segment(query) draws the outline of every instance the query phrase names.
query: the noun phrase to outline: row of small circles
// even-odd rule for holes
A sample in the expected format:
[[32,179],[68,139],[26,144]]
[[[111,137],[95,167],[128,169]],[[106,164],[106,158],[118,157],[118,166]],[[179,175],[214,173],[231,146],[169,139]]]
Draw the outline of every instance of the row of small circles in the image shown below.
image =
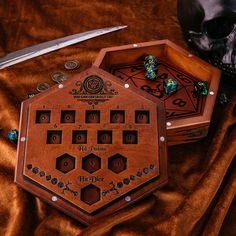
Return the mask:
[[[140,124],[149,124],[150,122],[150,118],[149,111],[145,110],[136,110],[135,113],[135,123]],[[34,121],[38,124],[50,123],[51,114],[51,110],[37,110],[36,113],[36,121]],[[125,123],[125,111],[123,110],[111,110],[110,113],[110,123]],[[87,110],[85,114],[85,123],[100,123],[100,111],[98,110]],[[76,110],[62,110],[61,113],[61,117],[60,122],[63,123],[75,123]]]
[[149,170],[153,170],[155,167],[155,165],[154,164],[150,164],[150,166],[148,167],[144,167],[142,171],[141,170],[137,171],[137,172],[135,177],[135,175],[130,175],[130,178],[125,178],[124,177],[123,182],[118,182],[117,184],[117,188],[122,188],[124,183],[126,185],[127,185],[131,182],[129,181],[134,181],[136,178],[136,176],[138,177],[142,177],[143,174],[147,174],[151,171]]
[[60,181],[56,178],[54,178],[50,175],[46,175],[46,173],[38,168],[39,167],[33,167],[33,165],[31,164],[27,164],[27,169],[29,170],[33,170],[31,171],[35,174],[39,174],[39,176],[43,178],[44,176],[46,180],[51,182],[53,185],[57,185],[60,189],[61,188],[65,187],[65,184],[61,181]]
[[[143,176],[143,174],[145,175],[149,173],[150,173],[150,171],[154,170],[155,166],[154,164],[150,164],[150,166],[148,167],[144,167],[143,170],[141,170],[137,171],[135,175],[130,175],[129,178],[125,178],[121,181],[113,185],[115,186],[112,186],[118,189],[120,189],[125,185],[129,185],[131,181],[135,181],[137,176],[138,178],[139,176],[139,178]],[[109,192],[109,190],[102,191],[102,196],[106,196]],[[129,201],[130,201],[128,197],[127,199],[124,200]]]
[[[87,130],[73,130],[72,133],[72,144],[87,144]],[[137,144],[138,142],[138,131],[136,130],[123,130],[123,144]],[[97,133],[97,143],[100,144],[112,144],[112,130],[98,130]],[[61,144],[62,142],[62,131],[60,130],[48,130],[47,133],[47,144]]]
[[[155,165],[151,163],[149,167],[144,167],[142,171],[141,170],[137,171],[136,176],[131,174],[129,178],[124,178],[123,181],[118,182],[115,187],[116,187],[119,189],[120,189],[125,185],[129,185],[130,181],[135,181],[136,177],[142,177],[143,174],[147,174],[152,170],[155,168]],[[57,185],[61,190],[64,186],[65,188],[65,184],[61,181],[57,181],[59,180],[56,178],[52,178],[51,175],[47,175],[46,174],[44,171],[39,171],[41,170],[37,167],[33,167],[33,165],[32,164],[28,164],[26,169],[33,170],[31,171],[35,174],[39,174],[40,177],[44,177],[46,175],[46,179],[48,181],[52,181],[50,182],[54,185],[58,184]],[[73,193],[75,197],[76,196],[78,195],[78,192],[74,191]],[[103,197],[104,196],[106,195],[106,191],[104,191],[101,193]],[[126,201],[130,201],[132,199],[128,198],[127,197]]]
[[[31,170],[32,168],[32,172],[35,174],[39,174],[40,176],[41,177],[47,176],[45,177],[47,181],[51,181],[52,184],[55,185],[57,184],[59,188],[62,188],[66,185],[62,182],[57,180],[59,179],[55,178],[51,178],[53,177],[50,175],[45,175],[47,174],[43,171],[42,171],[37,167],[33,167],[33,165],[32,164],[28,164],[27,167],[27,169]],[[144,174],[148,174],[151,169],[152,171],[155,167],[154,163],[149,165],[151,166],[143,168],[142,172],[141,170],[137,171],[136,176],[139,177],[140,177]],[[130,180],[133,181],[137,178],[133,175],[130,175],[130,178],[124,178],[123,182],[124,183],[121,182],[117,183],[117,187],[120,188],[123,186],[123,183],[126,185],[128,185],[130,182]]]

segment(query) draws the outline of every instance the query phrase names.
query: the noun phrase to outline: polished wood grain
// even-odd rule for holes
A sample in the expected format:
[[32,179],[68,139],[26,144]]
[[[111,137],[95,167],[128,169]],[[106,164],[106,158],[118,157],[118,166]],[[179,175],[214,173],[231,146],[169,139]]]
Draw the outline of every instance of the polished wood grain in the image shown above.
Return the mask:
[[167,165],[166,136],[164,103],[152,96],[136,88],[128,87],[126,83],[97,67],[93,67],[54,87],[27,100],[22,103],[20,126],[20,139],[18,147],[18,157],[15,180],[20,186],[73,217],[87,224],[91,224],[101,217],[112,213],[134,202],[150,193],[167,182]]

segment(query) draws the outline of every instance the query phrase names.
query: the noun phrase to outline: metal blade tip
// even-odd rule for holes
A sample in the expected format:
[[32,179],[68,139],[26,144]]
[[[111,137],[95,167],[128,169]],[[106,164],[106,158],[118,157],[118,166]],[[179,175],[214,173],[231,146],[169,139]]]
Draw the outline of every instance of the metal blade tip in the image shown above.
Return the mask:
[[123,26],[118,26],[103,28],[109,31],[114,31],[122,29],[129,27],[125,25]]
[[126,25],[122,26],[117,26],[118,29],[123,29],[129,27]]

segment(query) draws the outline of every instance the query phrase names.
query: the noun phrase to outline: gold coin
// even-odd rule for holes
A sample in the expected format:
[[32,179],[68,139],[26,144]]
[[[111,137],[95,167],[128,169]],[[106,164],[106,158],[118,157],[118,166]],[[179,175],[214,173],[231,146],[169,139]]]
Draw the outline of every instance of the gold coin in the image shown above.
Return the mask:
[[50,85],[46,83],[41,83],[37,85],[37,91],[42,92],[50,88]]
[[65,68],[69,70],[77,69],[81,66],[80,65],[79,61],[75,60],[71,60],[66,62],[65,61],[64,67],[65,65]]
[[59,71],[58,72],[54,72],[51,77],[53,81],[58,82],[56,83],[61,83],[69,78],[63,73]]

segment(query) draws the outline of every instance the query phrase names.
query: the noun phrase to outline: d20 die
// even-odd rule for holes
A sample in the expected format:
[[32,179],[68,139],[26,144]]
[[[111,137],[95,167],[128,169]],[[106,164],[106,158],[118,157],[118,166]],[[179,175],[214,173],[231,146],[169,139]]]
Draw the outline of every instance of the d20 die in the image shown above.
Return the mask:
[[[102,49],[94,63],[94,65],[104,70],[109,72],[128,84],[143,90],[164,102],[166,110],[167,128],[168,145],[173,145],[197,141],[207,135],[218,88],[221,74],[219,70],[202,60],[186,51],[168,40],[157,41],[121,46]],[[150,80],[145,77],[146,70],[144,64],[145,59],[147,55],[151,55],[157,58],[156,66],[157,74],[157,78]],[[209,86],[209,93],[205,96],[196,94],[194,90],[195,84],[199,81],[207,82]],[[168,78],[177,82],[178,86],[175,93],[165,90],[164,81]]]
[[[167,182],[166,127],[164,105],[162,101],[136,88],[130,87],[124,82],[112,75],[96,67],[93,67],[50,89],[23,102],[21,113],[18,156],[15,179],[16,183],[37,196],[73,217],[87,224],[91,224],[101,217],[114,212],[136,201]],[[150,134],[152,134],[152,139],[150,142]]]

